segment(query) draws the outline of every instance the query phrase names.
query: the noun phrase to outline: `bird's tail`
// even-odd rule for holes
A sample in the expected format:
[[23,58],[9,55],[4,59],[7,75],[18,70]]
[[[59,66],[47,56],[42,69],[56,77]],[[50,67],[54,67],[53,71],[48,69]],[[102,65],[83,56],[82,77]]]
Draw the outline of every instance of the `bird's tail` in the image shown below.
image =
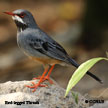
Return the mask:
[[[103,83],[103,81],[95,75],[88,71],[87,72],[86,74],[93,78],[100,83]],[[71,58],[68,58],[68,62],[70,63],[77,68],[80,66],[76,61]]]

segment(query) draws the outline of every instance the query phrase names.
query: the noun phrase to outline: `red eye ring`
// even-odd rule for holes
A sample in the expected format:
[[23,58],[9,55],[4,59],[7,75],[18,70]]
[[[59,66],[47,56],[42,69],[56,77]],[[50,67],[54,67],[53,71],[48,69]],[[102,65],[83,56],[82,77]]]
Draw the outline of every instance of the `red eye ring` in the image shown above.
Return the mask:
[[24,16],[27,14],[23,13],[20,13],[22,14],[18,14],[19,17],[24,18]]

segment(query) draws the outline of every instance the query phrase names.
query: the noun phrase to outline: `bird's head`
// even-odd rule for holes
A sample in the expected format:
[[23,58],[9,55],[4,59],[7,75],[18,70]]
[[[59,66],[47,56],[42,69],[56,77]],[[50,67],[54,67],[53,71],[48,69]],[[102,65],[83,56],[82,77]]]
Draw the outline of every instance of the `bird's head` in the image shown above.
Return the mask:
[[19,30],[24,30],[29,27],[33,28],[36,27],[36,23],[32,15],[29,11],[23,9],[19,9],[17,10],[16,10],[12,12],[3,12],[5,13],[12,16],[12,18],[15,22],[17,27],[18,27]]

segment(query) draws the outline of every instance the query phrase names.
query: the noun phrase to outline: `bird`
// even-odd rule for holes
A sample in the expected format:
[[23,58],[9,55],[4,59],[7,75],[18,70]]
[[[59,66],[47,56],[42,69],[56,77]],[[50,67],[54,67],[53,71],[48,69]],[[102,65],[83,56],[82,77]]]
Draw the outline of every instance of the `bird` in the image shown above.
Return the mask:
[[[30,58],[35,61],[37,61],[43,64],[45,70],[41,76],[33,79],[40,79],[38,83],[36,83],[32,82],[32,85],[25,85],[28,87],[34,89],[31,91],[35,92],[38,87],[46,87],[47,85],[41,83],[44,82],[46,80],[48,80],[52,85],[53,83],[54,82],[50,79],[50,75],[56,64],[65,65],[72,65],[77,68],[80,66],[75,60],[71,58],[63,47],[46,33],[42,30],[39,27],[33,16],[28,10],[22,9],[17,9],[17,10],[10,12],[3,12],[6,14],[11,15],[17,27],[17,43],[20,49]],[[87,70],[87,75],[91,76],[93,78],[97,81],[101,83],[102,83],[102,80],[96,76],[92,73],[88,71]]]

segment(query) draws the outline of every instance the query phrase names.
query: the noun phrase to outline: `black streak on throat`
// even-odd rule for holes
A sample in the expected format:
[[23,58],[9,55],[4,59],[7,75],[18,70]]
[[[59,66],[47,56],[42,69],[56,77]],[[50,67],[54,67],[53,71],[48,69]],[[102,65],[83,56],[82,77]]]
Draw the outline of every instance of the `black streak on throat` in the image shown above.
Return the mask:
[[21,32],[21,30],[24,31],[27,27],[28,29],[28,25],[27,25],[16,20],[14,20],[19,32]]

